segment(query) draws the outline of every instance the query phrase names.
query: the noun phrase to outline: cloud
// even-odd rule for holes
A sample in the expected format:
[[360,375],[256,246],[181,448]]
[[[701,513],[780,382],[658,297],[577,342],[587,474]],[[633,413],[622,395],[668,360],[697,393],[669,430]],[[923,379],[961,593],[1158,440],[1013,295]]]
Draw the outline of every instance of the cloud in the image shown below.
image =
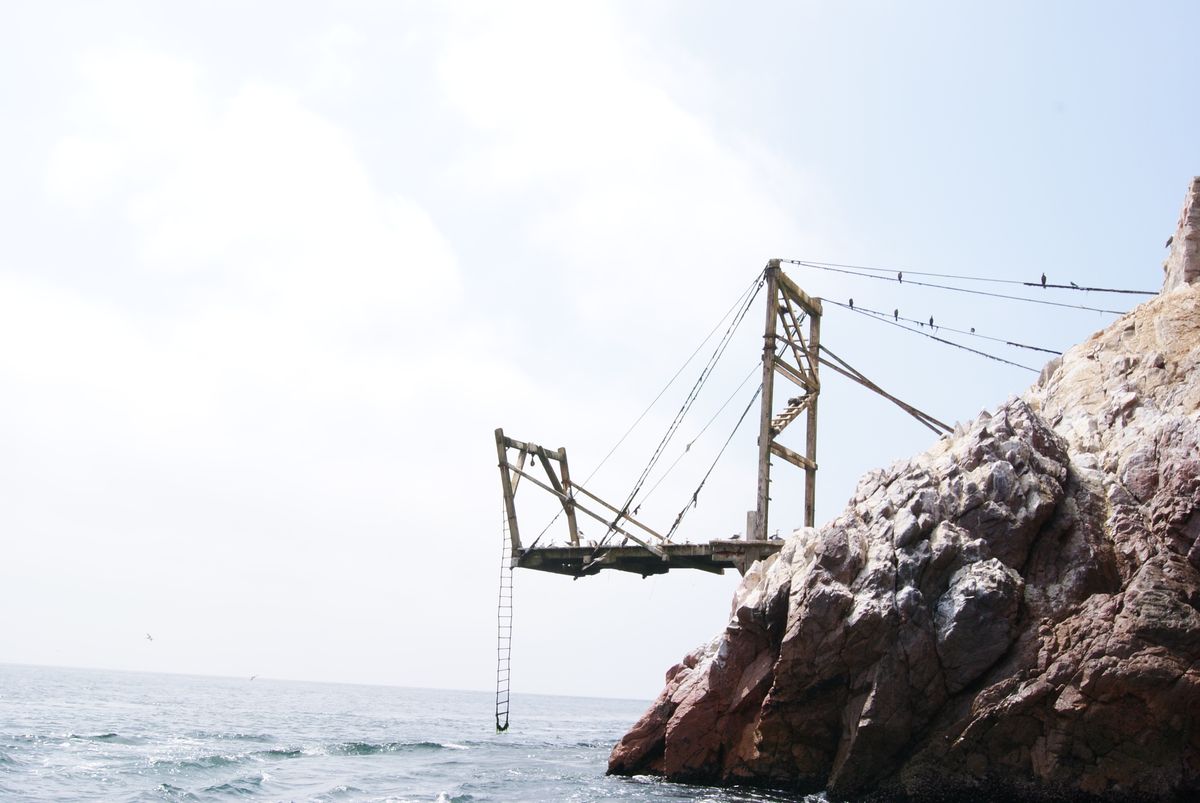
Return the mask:
[[[653,46],[634,37],[608,7],[591,4],[527,4],[473,7],[459,17],[463,33],[452,41],[441,62],[440,75],[449,101],[484,144],[459,166],[460,179],[469,186],[525,195],[533,212],[524,220],[526,237],[544,252],[569,263],[564,296],[578,304],[577,312],[598,327],[648,317],[665,325],[696,325],[695,309],[715,309],[724,295],[732,296],[771,257],[807,234],[775,195],[777,183],[764,168],[776,168],[743,143],[737,126],[690,109],[671,88],[704,77],[684,76],[655,57]],[[660,303],[684,292],[693,308]]]

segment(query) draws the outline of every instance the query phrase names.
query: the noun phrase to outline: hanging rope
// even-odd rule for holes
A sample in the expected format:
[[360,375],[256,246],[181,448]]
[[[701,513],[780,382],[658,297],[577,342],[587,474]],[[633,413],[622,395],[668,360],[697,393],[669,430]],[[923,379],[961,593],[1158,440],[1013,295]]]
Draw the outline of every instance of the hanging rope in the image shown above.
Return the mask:
[[597,546],[602,546],[615,532],[615,528],[629,512],[631,506],[651,472],[659,460],[704,386],[752,304],[765,280],[765,270],[757,276],[754,289],[726,330],[716,348],[701,372],[698,378],[639,477],[619,512],[610,523],[608,530]]
[[[763,274],[761,271],[743,291],[674,374],[591,472],[580,484],[587,486],[594,477],[663,396],[712,337],[735,310],[745,306],[748,297],[752,300],[762,283]],[[528,547],[533,548],[557,521],[563,512],[561,507]]]
[[733,400],[754,374],[761,373],[761,362],[757,360],[751,370],[704,425],[692,440],[687,443],[684,449],[642,497],[641,504],[645,504],[663,482],[667,478],[686,455],[690,453],[692,447]]
[[706,482],[748,413],[761,393],[763,386],[760,384],[715,458],[688,502],[680,511],[667,534],[668,541],[679,526],[686,512],[698,505],[698,497]]

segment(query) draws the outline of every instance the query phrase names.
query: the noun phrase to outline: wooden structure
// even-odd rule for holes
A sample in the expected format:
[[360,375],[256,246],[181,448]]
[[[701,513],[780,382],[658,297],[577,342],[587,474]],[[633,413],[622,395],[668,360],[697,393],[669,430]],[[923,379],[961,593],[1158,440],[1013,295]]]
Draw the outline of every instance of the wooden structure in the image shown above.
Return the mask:
[[[676,543],[571,479],[566,451],[508,438],[500,428],[495,434],[512,566],[579,576],[594,574],[608,568],[646,575],[663,573],[673,568],[692,568],[718,573],[733,567],[744,573],[753,562],[778,551],[783,541],[768,537],[771,457],[778,457],[804,470],[804,525],[813,526],[815,517],[816,440],[821,303],[807,295],[781,271],[778,259],[769,261],[763,276],[767,299],[763,351],[756,509],[748,514],[745,538],[711,540],[706,543]],[[516,509],[516,492],[524,479],[559,499],[566,520],[569,544],[523,547]],[[580,514],[597,520],[622,541],[621,545],[581,544],[577,520]],[[801,417],[805,420],[803,453],[784,446],[776,438]],[[780,413],[774,411],[775,375],[781,375],[799,388]]]
[[[755,540],[766,540],[770,494],[771,455],[777,456],[804,470],[804,525],[810,527],[815,524],[815,506],[817,403],[820,390],[819,372],[820,324],[822,310],[820,300],[811,298],[783,273],[776,258],[770,261],[765,273],[768,303],[766,315],[763,351],[763,371],[759,442],[757,505],[752,529]],[[775,440],[783,430],[802,416],[806,419],[804,455],[790,449]],[[774,381],[776,374],[782,375],[800,388],[800,394],[789,398],[785,409],[778,415],[774,414]],[[805,318],[808,324],[808,336],[804,335]]]

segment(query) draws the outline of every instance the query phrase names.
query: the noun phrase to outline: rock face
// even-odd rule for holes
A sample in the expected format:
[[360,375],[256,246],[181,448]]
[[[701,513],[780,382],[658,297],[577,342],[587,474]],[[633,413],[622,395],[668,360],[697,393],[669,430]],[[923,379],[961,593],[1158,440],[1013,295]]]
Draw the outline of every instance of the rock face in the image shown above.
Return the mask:
[[798,531],[777,555],[750,570],[740,585],[725,632],[669,670],[664,692],[612,752],[609,771],[620,774],[650,773],[698,783],[768,785],[799,791],[828,790],[833,798],[943,800],[969,789],[995,796],[1009,791],[1023,799],[1200,797],[1200,288],[1180,281],[1048,366],[1035,388],[944,438],[925,454],[865,476],[845,511],[823,528]]
[[1195,177],[1190,187],[1175,234],[1171,237],[1168,257],[1164,264],[1164,290],[1170,290],[1183,285],[1195,283],[1200,280],[1200,177]]

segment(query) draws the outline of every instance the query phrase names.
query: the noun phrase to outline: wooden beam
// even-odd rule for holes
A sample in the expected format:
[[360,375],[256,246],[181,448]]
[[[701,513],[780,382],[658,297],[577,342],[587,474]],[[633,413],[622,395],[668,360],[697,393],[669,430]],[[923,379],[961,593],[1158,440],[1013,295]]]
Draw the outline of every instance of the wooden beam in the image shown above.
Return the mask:
[[[778,283],[785,293],[803,309],[811,315],[819,316],[823,314],[821,302],[809,296],[785,274],[780,271]],[[777,264],[779,260],[771,260]]]
[[620,510],[591,492],[581,485],[574,485],[575,489],[602,505],[622,518],[636,525],[648,533],[658,538],[665,543],[669,543],[669,539],[637,520],[627,513],[622,514]]
[[560,447],[558,453],[562,476],[562,482],[567,498],[572,501],[562,501],[567,518],[569,534],[571,543],[576,546],[580,544],[575,512],[575,505],[572,495],[572,487],[565,447]]
[[[789,301],[787,308],[788,313],[791,318],[791,323],[795,330],[795,339],[792,343],[793,350],[797,355],[797,367],[806,362],[808,366],[807,376],[816,384],[811,388],[815,391],[819,390],[818,369],[816,361],[817,354],[809,347],[805,346],[801,323],[796,317]],[[810,323],[810,340],[813,329],[812,319],[819,319],[819,314],[809,313]]]
[[807,392],[812,392],[814,389],[810,382],[800,370],[785,361],[781,358],[774,359],[775,368],[784,376]]
[[508,440],[504,436],[502,428],[496,428],[495,433],[499,465],[501,476],[504,501],[509,528],[509,532],[513,558],[515,560],[521,549],[521,545],[515,508],[514,491],[507,459],[507,446]]
[[847,367],[843,368],[821,357],[821,363],[827,367],[877,393],[895,404],[938,435],[947,434],[953,431],[949,426],[888,393],[854,369],[826,350],[832,356]]
[[[517,468],[523,469],[527,458],[528,453],[520,450],[517,461]],[[512,478],[512,491],[514,498],[519,485],[520,475],[518,475]]]
[[763,339],[762,362],[762,390],[760,416],[756,506],[756,533],[747,533],[747,540],[766,540],[770,476],[770,427],[773,416],[773,389],[776,358],[775,354],[777,323],[776,305],[781,272],[778,259],[772,259],[765,270],[767,306]]
[[557,451],[546,450],[537,444],[530,442],[525,442],[509,438],[504,438],[505,445],[510,448],[514,448],[535,454],[543,454],[550,459],[559,460]]
[[816,465],[813,461],[782,445],[776,442],[772,442],[771,447],[771,453],[776,455],[784,459],[802,469],[815,469]]
[[805,507],[804,518],[806,527],[815,527],[816,478],[817,422],[818,401],[820,390],[819,367],[820,363],[819,352],[821,314],[818,301],[817,314],[810,314],[810,322],[808,359],[815,387],[811,391],[811,400],[808,406],[806,426],[806,458],[809,463],[805,470]]
[[[621,527],[613,524],[606,518],[575,502],[575,508],[609,527],[626,536],[663,560],[668,560],[666,553],[661,549],[644,541]],[[518,472],[531,482],[560,498],[564,496],[536,478],[524,472]]]

